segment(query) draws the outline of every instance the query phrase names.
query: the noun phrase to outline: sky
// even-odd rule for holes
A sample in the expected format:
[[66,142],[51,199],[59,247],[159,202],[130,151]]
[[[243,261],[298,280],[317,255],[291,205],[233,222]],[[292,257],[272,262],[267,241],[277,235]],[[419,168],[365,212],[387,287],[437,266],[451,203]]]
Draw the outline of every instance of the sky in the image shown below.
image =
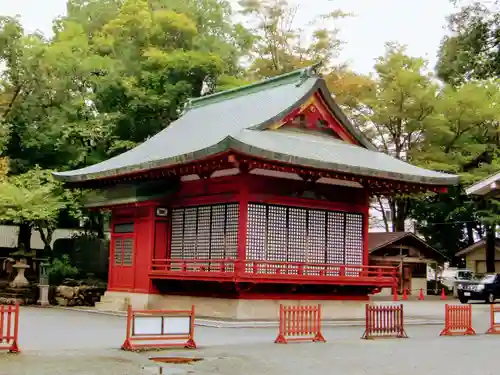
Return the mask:
[[[298,25],[304,25],[317,15],[328,13],[335,9],[340,9],[355,15],[340,22],[340,38],[346,42],[340,55],[340,61],[348,61],[352,69],[360,73],[368,73],[372,71],[375,59],[383,54],[386,42],[394,41],[407,46],[409,55],[423,57],[429,60],[430,67],[435,67],[437,51],[442,38],[445,34],[446,16],[454,10],[449,0],[290,0],[300,6],[296,19]],[[51,33],[51,22],[56,16],[64,14],[66,0],[0,0],[0,15],[20,15],[23,25],[27,31],[39,30],[47,34]]]

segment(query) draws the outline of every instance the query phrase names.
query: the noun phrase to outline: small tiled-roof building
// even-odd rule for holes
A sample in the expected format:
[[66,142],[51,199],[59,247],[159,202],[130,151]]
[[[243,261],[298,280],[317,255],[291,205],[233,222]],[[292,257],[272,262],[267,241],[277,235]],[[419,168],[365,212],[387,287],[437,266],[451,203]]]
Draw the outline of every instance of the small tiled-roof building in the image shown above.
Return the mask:
[[414,234],[409,232],[375,232],[368,234],[368,244],[370,264],[374,265],[397,266],[403,269],[398,282],[398,289],[400,292],[404,289],[411,291],[415,294],[422,288],[426,293],[427,289],[427,265],[442,265],[447,259],[444,255],[429,245],[423,240]]
[[[478,274],[482,274],[486,273],[486,240],[482,239],[456,253],[455,256],[458,258],[464,259],[465,261],[466,268]],[[495,272],[500,273],[500,239],[496,237],[495,242]]]

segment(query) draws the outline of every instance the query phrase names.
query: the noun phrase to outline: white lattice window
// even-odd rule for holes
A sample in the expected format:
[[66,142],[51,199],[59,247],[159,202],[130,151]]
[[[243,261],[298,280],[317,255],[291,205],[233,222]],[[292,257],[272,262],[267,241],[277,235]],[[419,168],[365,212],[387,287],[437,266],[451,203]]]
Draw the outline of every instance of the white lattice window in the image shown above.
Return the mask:
[[171,247],[171,259],[234,259],[237,255],[238,229],[239,207],[238,203],[230,204],[207,205],[172,209],[172,216]]
[[345,241],[345,264],[357,264],[361,265],[363,261],[363,215],[354,213],[347,213],[345,218],[346,222]]
[[[250,203],[248,207],[247,236],[246,256],[248,260],[257,260],[299,262],[326,264],[344,264],[361,265],[363,261],[363,227],[364,223],[362,214],[330,211],[254,203]],[[337,270],[328,272],[339,272]]]

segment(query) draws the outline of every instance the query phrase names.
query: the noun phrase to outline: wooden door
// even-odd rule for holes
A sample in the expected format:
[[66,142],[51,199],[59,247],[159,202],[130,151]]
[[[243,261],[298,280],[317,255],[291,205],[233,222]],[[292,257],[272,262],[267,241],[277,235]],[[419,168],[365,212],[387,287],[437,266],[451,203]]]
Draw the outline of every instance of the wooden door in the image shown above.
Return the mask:
[[111,274],[112,288],[118,290],[128,290],[134,287],[134,255],[135,243],[133,235],[112,235],[111,246],[112,251],[111,258],[112,263],[111,270]]

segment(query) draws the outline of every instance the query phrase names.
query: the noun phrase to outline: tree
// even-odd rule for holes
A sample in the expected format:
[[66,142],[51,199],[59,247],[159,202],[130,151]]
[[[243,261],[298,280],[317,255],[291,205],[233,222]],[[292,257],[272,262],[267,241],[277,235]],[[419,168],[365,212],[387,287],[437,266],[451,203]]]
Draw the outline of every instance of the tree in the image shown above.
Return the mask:
[[456,252],[470,245],[474,242],[473,230],[482,234],[482,227],[479,221],[475,205],[465,193],[462,186],[453,186],[449,188],[447,193],[433,194],[423,194],[412,199],[410,207],[409,216],[417,221],[416,229],[425,239],[428,244],[443,253],[450,259],[454,258]]
[[[56,40],[76,24],[84,31],[91,51],[96,56],[111,62],[98,70],[100,81],[89,89],[93,96],[92,101],[95,111],[111,120],[110,133],[106,139],[107,145],[96,149],[107,150],[105,155],[96,153],[95,157],[101,159],[115,155],[133,147],[163,129],[178,117],[187,98],[215,91],[218,84],[230,87],[238,84],[239,60],[248,48],[250,41],[245,29],[240,25],[231,23],[231,9],[228,2],[220,0],[126,0],[115,10],[115,1],[74,2],[67,18],[59,20]],[[104,7],[106,16],[95,14]]]
[[[218,0],[126,0],[69,0],[67,16],[55,20],[54,35],[50,40],[39,34],[26,35],[16,18],[1,18],[0,23],[0,63],[3,67],[0,84],[0,149],[10,160],[9,182],[19,177],[24,179],[16,187],[22,187],[29,173],[35,173],[37,166],[43,171],[73,169],[99,162],[132,147],[158,132],[178,117],[187,98],[215,90],[215,86],[220,82],[227,86],[237,84],[238,61],[250,42],[244,27],[230,23],[231,9],[226,1]],[[33,226],[27,220],[20,220],[20,242],[27,242]]]
[[[407,56],[404,47],[394,44],[388,44],[385,55],[379,58],[375,66],[376,73],[373,83],[368,82],[361,91],[362,97],[351,101],[355,106],[351,108],[352,118],[369,139],[374,143],[379,150],[393,156],[398,159],[411,162],[419,150],[422,141],[427,130],[428,118],[433,113],[438,95],[439,89],[433,78],[426,70],[426,63],[423,59]],[[408,215],[410,201],[409,197],[400,195],[393,197],[383,197],[377,201],[381,207],[386,200],[392,213],[392,231],[405,231],[405,220]],[[385,207],[380,208],[385,211]]]
[[[437,68],[439,76],[452,85],[459,86],[466,82],[479,81],[486,86],[497,85],[494,81],[498,78],[500,71],[500,13],[499,2],[495,1],[488,4],[477,2],[465,4],[457,1],[461,6],[460,10],[449,17],[449,28],[451,35],[444,38],[440,50]],[[485,172],[497,172],[499,167],[497,151],[498,143],[498,121],[493,123],[492,130],[485,135],[480,143],[490,145],[475,160],[471,161],[470,166],[484,166],[476,172],[472,167],[468,182],[483,177]],[[487,234],[487,272],[495,271],[495,229],[500,220],[496,204],[492,203],[490,199],[478,201],[478,215],[485,225]]]
[[500,16],[498,2],[489,6],[481,2],[474,2],[463,5],[460,10],[448,18],[449,35],[443,38],[440,49],[436,69],[439,77],[449,83],[457,85],[471,79],[485,79],[498,76],[500,72]]
[[278,75],[322,61],[324,70],[332,69],[333,61],[337,56],[342,43],[338,37],[338,29],[334,26],[337,20],[349,15],[339,10],[320,16],[310,22],[308,32],[295,26],[295,16],[299,8],[291,5],[287,0],[240,0],[241,13],[246,17],[254,36],[255,40],[250,56],[250,65],[248,72],[253,79]]
[[50,249],[53,232],[56,227],[58,215],[61,210],[73,204],[72,194],[63,190],[61,184],[54,180],[50,171],[35,167],[26,173],[10,177],[5,177],[0,180],[0,220],[14,223],[19,225],[20,229],[18,248],[30,252],[31,228],[39,232],[46,249]]

